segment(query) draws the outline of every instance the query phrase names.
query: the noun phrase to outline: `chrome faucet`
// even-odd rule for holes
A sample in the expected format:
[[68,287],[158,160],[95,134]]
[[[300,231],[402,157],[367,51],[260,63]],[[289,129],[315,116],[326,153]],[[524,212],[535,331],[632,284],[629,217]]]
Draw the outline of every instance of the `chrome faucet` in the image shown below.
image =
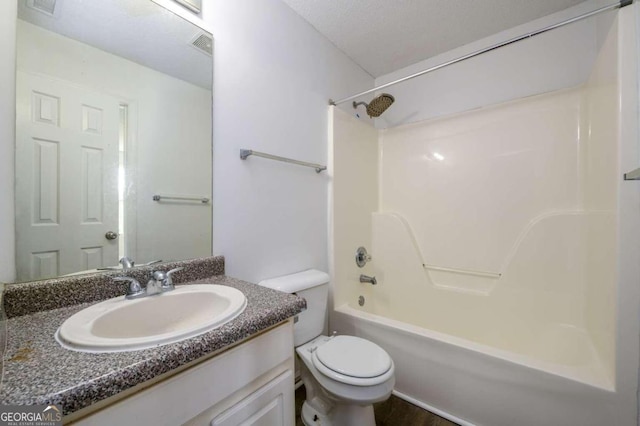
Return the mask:
[[[122,266],[109,266],[98,268],[96,269],[101,271],[104,270],[110,271],[113,270],[117,271],[130,269],[135,266],[135,263],[130,257],[126,256],[121,258],[118,263]],[[138,264],[138,266],[147,266],[158,263],[162,262],[162,260],[155,260],[142,264]]]
[[132,259],[127,256],[120,258],[119,262],[121,265],[123,270],[124,269],[129,269],[134,267],[135,263]]
[[185,268],[179,267],[166,272],[162,271],[156,271],[153,273],[152,278],[148,281],[146,289],[141,286],[139,282],[135,278],[127,277],[115,277],[113,281],[122,281],[129,282],[129,286],[125,298],[130,300],[154,295],[173,290],[175,289],[171,275],[176,272],[177,272]]
[[[134,267],[135,266],[135,262],[130,258],[126,256],[119,260],[119,262],[122,266],[122,269],[129,269]],[[162,262],[162,260],[155,260],[144,263],[137,265],[139,266],[148,266]]]
[[[125,270],[133,268],[135,266],[135,262],[129,257],[128,256],[124,256],[117,262],[122,266],[109,266],[97,268],[100,271],[105,270],[109,271],[114,270]],[[117,280],[120,281],[122,280]]]
[[361,283],[369,283],[373,285],[376,285],[377,283],[375,276],[373,277],[362,274],[361,274],[359,279]]

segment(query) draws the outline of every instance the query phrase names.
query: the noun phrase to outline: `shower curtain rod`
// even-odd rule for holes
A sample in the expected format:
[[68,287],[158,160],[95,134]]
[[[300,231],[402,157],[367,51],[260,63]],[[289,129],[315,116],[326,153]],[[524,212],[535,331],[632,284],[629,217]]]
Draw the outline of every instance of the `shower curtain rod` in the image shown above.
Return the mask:
[[506,46],[541,34],[566,25],[612,10],[624,7],[633,3],[633,0],[619,0],[614,3],[566,20],[523,35],[512,38],[508,40],[479,50],[449,61],[396,80],[336,101],[329,99],[329,105],[335,106],[391,86],[423,75],[457,63]]

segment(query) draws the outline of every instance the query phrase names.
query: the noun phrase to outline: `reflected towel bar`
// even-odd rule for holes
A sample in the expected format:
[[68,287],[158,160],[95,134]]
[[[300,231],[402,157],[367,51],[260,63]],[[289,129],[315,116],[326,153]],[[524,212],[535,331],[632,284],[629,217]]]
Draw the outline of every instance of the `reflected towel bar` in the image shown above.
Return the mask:
[[630,181],[631,180],[640,180],[640,168],[639,168],[624,174],[624,180]]
[[203,204],[208,204],[210,201],[210,199],[205,197],[183,197],[177,196],[157,195],[153,195],[153,201],[169,200],[186,201],[195,201],[199,202]]
[[423,268],[430,270],[455,273],[467,275],[478,276],[492,278],[496,279],[501,277],[501,273],[488,272],[453,268],[441,267],[433,265],[423,264]]
[[313,163],[296,160],[284,157],[277,156],[261,152],[245,149],[240,149],[240,156],[241,160],[246,160],[249,156],[253,155],[269,159],[298,165],[308,167],[314,168],[317,174],[327,169],[327,167],[322,165]]

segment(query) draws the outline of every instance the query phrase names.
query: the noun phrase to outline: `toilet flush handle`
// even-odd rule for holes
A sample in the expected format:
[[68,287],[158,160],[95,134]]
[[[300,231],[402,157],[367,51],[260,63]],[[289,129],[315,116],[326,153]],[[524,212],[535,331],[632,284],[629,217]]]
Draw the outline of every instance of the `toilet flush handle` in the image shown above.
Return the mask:
[[[331,337],[330,335],[327,339],[323,336],[322,336],[317,340],[321,340],[325,343],[332,339],[337,335],[337,331],[333,331]],[[317,344],[316,346],[309,347],[308,350],[311,354],[312,353],[317,350],[318,346]]]

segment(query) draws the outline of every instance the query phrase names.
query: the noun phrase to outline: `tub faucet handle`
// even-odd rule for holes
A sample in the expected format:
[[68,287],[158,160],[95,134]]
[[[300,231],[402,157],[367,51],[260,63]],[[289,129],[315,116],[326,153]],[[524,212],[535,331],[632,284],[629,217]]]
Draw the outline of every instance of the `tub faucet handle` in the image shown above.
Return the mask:
[[361,268],[365,266],[368,261],[369,263],[372,259],[371,255],[369,255],[365,247],[361,246],[360,248],[359,246],[356,252],[355,259],[357,266]]

